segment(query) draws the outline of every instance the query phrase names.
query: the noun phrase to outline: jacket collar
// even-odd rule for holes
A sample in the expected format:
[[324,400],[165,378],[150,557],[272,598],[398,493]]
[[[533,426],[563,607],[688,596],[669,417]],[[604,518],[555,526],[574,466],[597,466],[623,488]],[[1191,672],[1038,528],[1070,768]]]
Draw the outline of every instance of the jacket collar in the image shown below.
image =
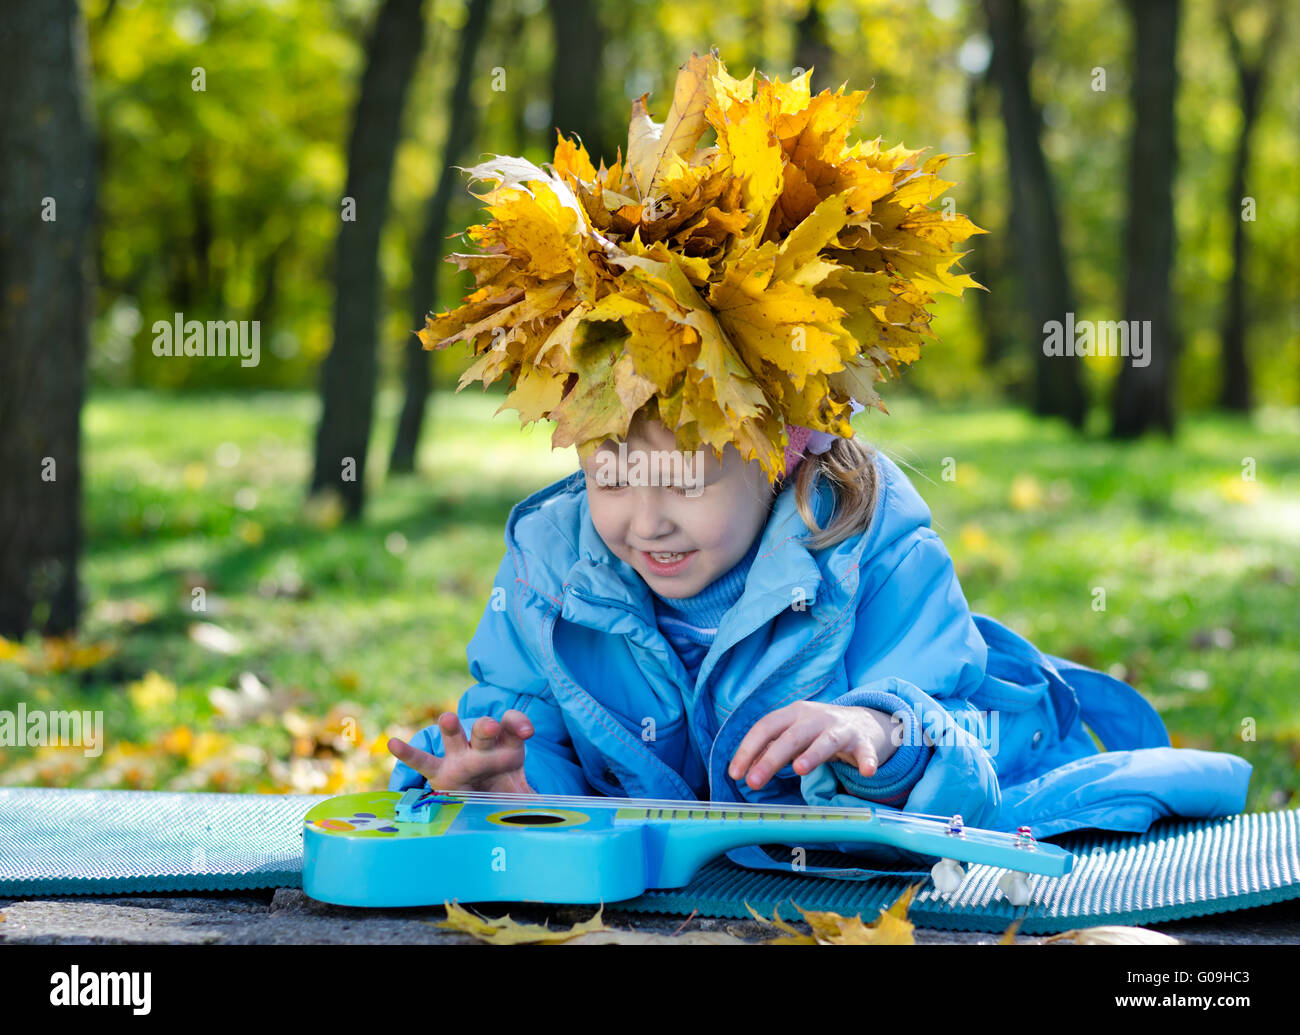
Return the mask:
[[[576,482],[579,523],[579,556],[564,575],[562,616],[571,621],[612,632],[619,616],[609,612],[610,607],[639,616],[652,627],[656,622],[651,591],[635,569],[611,552],[594,528],[588,510],[584,479],[579,471]],[[810,550],[797,540],[809,532],[796,506],[793,483],[786,485],[773,502],[772,511],[762,531],[757,556],[733,612],[751,614],[789,607],[797,587],[803,590],[803,600],[811,607],[824,577]],[[824,525],[833,506],[832,489],[822,480],[813,509],[820,525]]]

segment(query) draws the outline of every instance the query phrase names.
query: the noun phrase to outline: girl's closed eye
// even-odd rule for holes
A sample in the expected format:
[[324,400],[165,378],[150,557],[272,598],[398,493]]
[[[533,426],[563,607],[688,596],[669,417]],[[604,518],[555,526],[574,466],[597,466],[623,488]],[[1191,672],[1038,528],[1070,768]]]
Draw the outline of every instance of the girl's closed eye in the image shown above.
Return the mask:
[[[693,487],[687,486],[670,486],[671,491],[678,495],[689,498],[697,498],[706,492],[707,484]],[[599,490],[607,492],[618,491],[628,487],[626,482],[606,484],[598,484]]]

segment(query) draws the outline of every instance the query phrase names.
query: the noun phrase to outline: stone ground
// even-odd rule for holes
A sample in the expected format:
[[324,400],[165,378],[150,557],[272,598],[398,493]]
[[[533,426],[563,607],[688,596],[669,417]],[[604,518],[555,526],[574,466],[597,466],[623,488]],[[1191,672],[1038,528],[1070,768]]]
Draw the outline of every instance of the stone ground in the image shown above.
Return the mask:
[[[85,896],[0,900],[0,944],[477,944],[472,937],[435,926],[446,915],[442,907],[370,910],[332,906],[309,899],[300,889],[282,888],[276,890],[201,894],[185,892],[103,897]],[[1300,899],[1274,905],[1157,925],[1151,927],[1189,944],[1300,944]],[[607,907],[603,916],[606,926],[621,930],[621,936],[584,936],[587,941],[656,941],[675,934],[685,942],[756,943],[777,933],[752,921],[622,912]],[[488,917],[509,913],[514,920],[563,928],[594,916],[593,907],[554,907],[514,904],[486,906],[477,910]],[[915,933],[918,944],[994,944],[999,935],[980,932],[954,932],[918,928]],[[1016,936],[1017,944],[1041,944],[1043,937]]]

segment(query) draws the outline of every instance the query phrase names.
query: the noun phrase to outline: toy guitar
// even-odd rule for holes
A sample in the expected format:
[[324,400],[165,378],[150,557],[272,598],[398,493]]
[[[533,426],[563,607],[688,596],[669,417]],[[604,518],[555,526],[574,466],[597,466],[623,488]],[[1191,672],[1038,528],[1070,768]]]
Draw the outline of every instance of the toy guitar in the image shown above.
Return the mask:
[[424,788],[398,792],[366,792],[335,797],[315,805],[304,817],[303,889],[311,898],[340,905],[376,907],[438,905],[448,900],[571,903],[613,902],[637,897],[649,889],[685,886],[705,862],[735,847],[767,843],[828,844],[843,842],[881,843],[941,859],[930,871],[940,894],[954,892],[965,876],[959,861],[1007,868],[998,886],[1014,906],[1029,902],[1028,873],[1059,877],[1071,871],[1073,856],[1058,846],[1035,841],[1026,826],[1014,835],[964,826],[959,815],[946,820],[875,807],[829,808],[473,792],[439,792]]

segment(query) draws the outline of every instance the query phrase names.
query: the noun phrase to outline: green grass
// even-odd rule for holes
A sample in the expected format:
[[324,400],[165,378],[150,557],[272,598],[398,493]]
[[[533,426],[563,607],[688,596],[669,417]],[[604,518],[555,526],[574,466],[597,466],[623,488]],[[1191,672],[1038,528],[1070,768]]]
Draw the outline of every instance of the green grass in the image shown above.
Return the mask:
[[[107,748],[98,758],[70,748],[0,748],[0,783],[235,790],[339,790],[381,785],[392,760],[381,746],[387,733],[410,734],[455,701],[469,681],[464,657],[502,555],[504,520],[515,501],[575,468],[573,450],[551,451],[549,425],[521,431],[511,412],[492,418],[500,399],[469,391],[435,398],[419,477],[382,482],[395,398],[380,400],[367,518],[362,525],[336,524],[328,511],[303,512],[317,402],[306,394],[171,397],[138,393],[97,393],[85,412],[87,616],[78,642],[107,644],[113,653],[96,664],[42,662],[40,641],[28,639],[28,660],[0,661],[0,708],[103,710]],[[862,414],[858,431],[908,469],[953,556],[971,608],[998,618],[1045,650],[1113,673],[1138,687],[1162,713],[1177,745],[1235,752],[1254,764],[1250,809],[1296,804],[1300,789],[1300,646],[1296,641],[1300,562],[1300,412],[1267,410],[1251,420],[1188,417],[1177,440],[1118,445],[1096,437],[1079,438],[1011,409],[940,410],[903,398],[890,404],[892,415]],[[188,635],[196,622],[213,623],[237,638],[235,653],[216,653]],[[230,704],[247,672],[271,695]],[[1255,481],[1242,479],[1245,459],[1253,458]]]

